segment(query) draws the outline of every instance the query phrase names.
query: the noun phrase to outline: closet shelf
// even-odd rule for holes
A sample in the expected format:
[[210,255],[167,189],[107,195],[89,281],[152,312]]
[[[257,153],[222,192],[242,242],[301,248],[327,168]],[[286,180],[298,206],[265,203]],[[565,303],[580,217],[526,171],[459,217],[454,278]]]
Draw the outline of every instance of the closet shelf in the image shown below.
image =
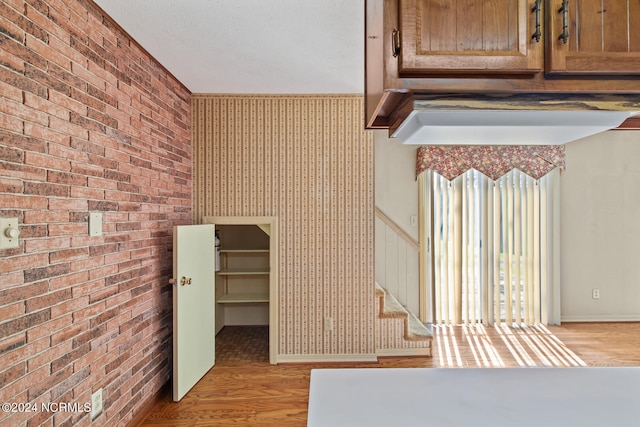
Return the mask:
[[215,273],[221,276],[242,275],[269,275],[269,269],[224,269]]
[[269,293],[234,293],[232,294],[225,294],[220,297],[217,301],[219,303],[231,304],[234,303],[260,303],[269,302]]
[[268,253],[270,249],[221,249],[220,252],[223,253]]

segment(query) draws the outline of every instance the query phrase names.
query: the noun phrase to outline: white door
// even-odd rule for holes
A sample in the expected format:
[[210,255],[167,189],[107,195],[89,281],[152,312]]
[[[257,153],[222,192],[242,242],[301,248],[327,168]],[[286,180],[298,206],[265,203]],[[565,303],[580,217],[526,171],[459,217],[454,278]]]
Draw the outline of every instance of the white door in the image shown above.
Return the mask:
[[214,258],[215,226],[211,224],[174,227],[173,246],[173,401],[179,401],[215,364],[214,296]]

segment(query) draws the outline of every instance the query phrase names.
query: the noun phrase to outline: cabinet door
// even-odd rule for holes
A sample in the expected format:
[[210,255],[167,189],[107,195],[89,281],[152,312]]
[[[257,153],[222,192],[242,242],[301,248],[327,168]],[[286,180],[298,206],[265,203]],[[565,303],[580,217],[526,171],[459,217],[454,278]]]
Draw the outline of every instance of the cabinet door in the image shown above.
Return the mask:
[[476,74],[532,74],[543,70],[543,42],[532,37],[536,29],[536,22],[541,22],[543,18],[534,8],[536,0],[400,0],[400,36],[399,75]]
[[[560,0],[551,0],[547,11],[548,27],[546,69],[547,73],[618,75],[635,75],[640,73],[640,2],[636,0],[576,0],[564,2]],[[568,39],[565,43],[561,38],[566,23]],[[565,13],[563,4],[567,5]]]
[[214,252],[215,226],[210,224],[174,227],[173,266],[173,400],[178,401],[211,369],[215,362],[214,299]]

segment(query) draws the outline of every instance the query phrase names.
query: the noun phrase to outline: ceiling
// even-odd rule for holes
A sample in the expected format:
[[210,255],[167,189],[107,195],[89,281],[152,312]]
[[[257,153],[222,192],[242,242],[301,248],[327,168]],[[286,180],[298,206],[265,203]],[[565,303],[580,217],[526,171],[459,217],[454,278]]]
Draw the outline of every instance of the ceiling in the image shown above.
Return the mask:
[[364,0],[166,0],[93,0],[111,17],[193,93],[310,94],[345,93],[364,93]]

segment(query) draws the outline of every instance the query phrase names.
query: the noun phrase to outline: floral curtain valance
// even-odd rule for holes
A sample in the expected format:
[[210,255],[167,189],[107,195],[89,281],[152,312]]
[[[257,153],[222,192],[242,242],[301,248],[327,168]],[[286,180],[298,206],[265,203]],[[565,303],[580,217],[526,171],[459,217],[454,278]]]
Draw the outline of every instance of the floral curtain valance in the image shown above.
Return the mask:
[[451,146],[423,146],[419,148],[417,153],[416,176],[430,168],[450,181],[472,168],[477,170],[493,180],[498,179],[515,168],[537,180],[557,167],[564,171],[565,164],[564,145],[517,146],[453,145]]

